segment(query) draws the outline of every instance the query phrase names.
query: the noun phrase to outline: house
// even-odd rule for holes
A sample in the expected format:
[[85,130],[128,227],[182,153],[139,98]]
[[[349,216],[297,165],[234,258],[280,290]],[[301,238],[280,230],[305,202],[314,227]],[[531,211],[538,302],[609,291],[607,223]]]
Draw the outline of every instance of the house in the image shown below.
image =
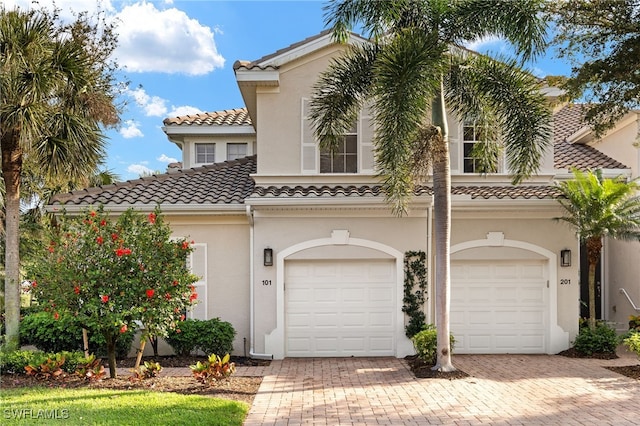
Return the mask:
[[[51,206],[73,212],[99,203],[115,213],[133,207],[150,211],[158,202],[177,236],[187,235],[196,242],[190,265],[201,279],[197,284],[201,301],[190,315],[195,318],[219,317],[232,323],[238,333],[234,345],[235,354],[269,358],[321,356],[406,356],[414,351],[403,330],[407,320],[402,310],[405,251],[425,251],[430,279],[425,310],[429,322],[434,322],[433,279],[433,198],[429,185],[417,189],[405,217],[393,216],[375,174],[371,121],[368,111],[362,110],[339,152],[332,156],[322,153],[315,142],[307,115],[308,101],[318,75],[344,47],[334,44],[326,31],[254,61],[237,61],[233,67],[245,107],[163,120],[168,140],[181,146],[182,170],[57,196]],[[451,328],[457,340],[456,353],[556,353],[567,348],[577,334],[580,311],[580,247],[572,230],[554,219],[562,213],[555,199],[554,180],[569,177],[568,166],[603,168],[608,176],[639,174],[640,152],[631,142],[638,137],[638,115],[632,115],[598,143],[580,122],[579,107],[564,106],[556,112],[555,144],[546,155],[538,175],[515,187],[501,165],[497,173],[484,176],[474,173],[472,160],[464,157],[474,139],[474,125],[450,117],[452,186],[452,271]],[[621,324],[632,308],[619,292],[624,287],[636,305],[640,302],[640,246],[608,242],[602,264],[604,317]],[[560,260],[562,251],[574,257],[565,265]],[[366,41],[353,35],[350,42],[359,43]]]

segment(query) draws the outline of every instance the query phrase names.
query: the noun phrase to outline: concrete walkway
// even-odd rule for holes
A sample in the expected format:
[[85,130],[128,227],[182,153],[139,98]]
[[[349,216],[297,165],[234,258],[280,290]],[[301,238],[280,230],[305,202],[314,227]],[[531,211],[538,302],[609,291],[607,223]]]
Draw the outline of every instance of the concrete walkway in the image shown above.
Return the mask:
[[634,354],[620,352],[621,358],[614,360],[572,359],[559,356],[533,355],[455,355],[453,363],[471,377],[451,381],[440,379],[415,379],[404,360],[391,358],[286,359],[282,361],[273,361],[269,367],[238,367],[238,375],[265,375],[244,425],[419,425],[442,424],[468,425],[483,424],[512,425],[640,425],[640,382],[615,373],[602,367],[639,364]]

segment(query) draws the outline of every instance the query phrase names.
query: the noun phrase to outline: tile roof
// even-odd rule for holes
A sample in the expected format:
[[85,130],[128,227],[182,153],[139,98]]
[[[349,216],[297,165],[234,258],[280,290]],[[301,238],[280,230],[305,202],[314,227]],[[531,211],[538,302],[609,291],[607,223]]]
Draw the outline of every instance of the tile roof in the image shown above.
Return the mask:
[[129,181],[56,195],[52,200],[50,204],[54,206],[69,205],[90,205],[103,204],[108,205],[149,204],[153,205],[157,203],[168,204],[208,205],[241,204],[254,190],[254,181],[249,175],[256,172],[256,156],[239,159],[165,174],[160,174]]
[[249,70],[256,68],[263,70],[268,69],[277,69],[278,67],[269,65],[265,66],[261,64],[271,59],[286,53],[298,47],[302,46],[326,35],[331,32],[331,29],[326,29],[318,34],[305,38],[305,39],[278,50],[253,61],[245,61],[237,60],[233,65],[234,71],[241,68]]
[[[344,186],[338,185],[336,186],[286,186],[280,187],[272,186],[262,187],[258,186],[254,189],[252,197],[269,198],[308,197],[348,197],[352,198],[385,196],[381,185]],[[483,185],[485,186],[454,186],[451,191],[452,195],[466,195],[474,199],[546,199],[553,198],[560,193],[552,186],[536,185],[524,185],[514,186],[510,185],[498,186]],[[425,195],[429,196],[433,194],[432,188],[428,186],[419,186],[414,191],[414,195],[418,196]]]
[[557,169],[566,169],[575,167],[581,170],[608,169],[625,169],[629,167],[608,156],[591,146],[587,145],[567,142],[567,138],[586,126],[583,120],[585,105],[579,104],[569,104],[554,114],[554,167]]
[[165,118],[163,121],[164,126],[197,125],[218,125],[222,126],[245,125],[252,125],[252,123],[246,108],[238,108],[236,109],[225,110],[219,111],[202,113],[193,115],[188,115],[176,117]]

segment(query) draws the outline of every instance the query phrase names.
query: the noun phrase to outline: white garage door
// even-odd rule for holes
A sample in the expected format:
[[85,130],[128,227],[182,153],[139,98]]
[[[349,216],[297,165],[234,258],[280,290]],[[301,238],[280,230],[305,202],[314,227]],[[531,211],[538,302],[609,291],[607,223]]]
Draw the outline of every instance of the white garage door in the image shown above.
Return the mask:
[[452,261],[451,270],[452,285],[451,290],[451,312],[450,321],[451,331],[456,339],[454,353],[545,353],[548,318],[548,295],[545,263],[538,261]]
[[297,357],[389,356],[394,354],[395,342],[394,331],[395,327],[396,291],[394,262],[386,260],[322,261],[305,261],[286,261],[285,293],[286,301],[286,356]]

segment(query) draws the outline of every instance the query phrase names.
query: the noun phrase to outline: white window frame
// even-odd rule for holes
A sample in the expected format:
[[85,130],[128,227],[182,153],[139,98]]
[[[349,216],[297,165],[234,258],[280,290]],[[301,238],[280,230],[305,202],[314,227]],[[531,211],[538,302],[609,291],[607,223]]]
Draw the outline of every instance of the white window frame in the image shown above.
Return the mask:
[[[247,142],[229,142],[227,143],[226,144],[226,158],[228,161],[246,157],[247,156],[249,151],[249,147]],[[231,153],[230,152],[230,146],[244,146],[244,154],[240,154],[234,153],[234,158],[230,158]]]
[[[194,155],[193,162],[197,165],[212,164],[216,162],[216,151],[217,147],[215,142],[195,142],[194,145],[194,150],[193,148]],[[213,149],[213,161],[206,161],[202,162],[198,161],[198,147],[200,146],[211,146]],[[207,154],[209,153],[204,153],[206,158]]]

